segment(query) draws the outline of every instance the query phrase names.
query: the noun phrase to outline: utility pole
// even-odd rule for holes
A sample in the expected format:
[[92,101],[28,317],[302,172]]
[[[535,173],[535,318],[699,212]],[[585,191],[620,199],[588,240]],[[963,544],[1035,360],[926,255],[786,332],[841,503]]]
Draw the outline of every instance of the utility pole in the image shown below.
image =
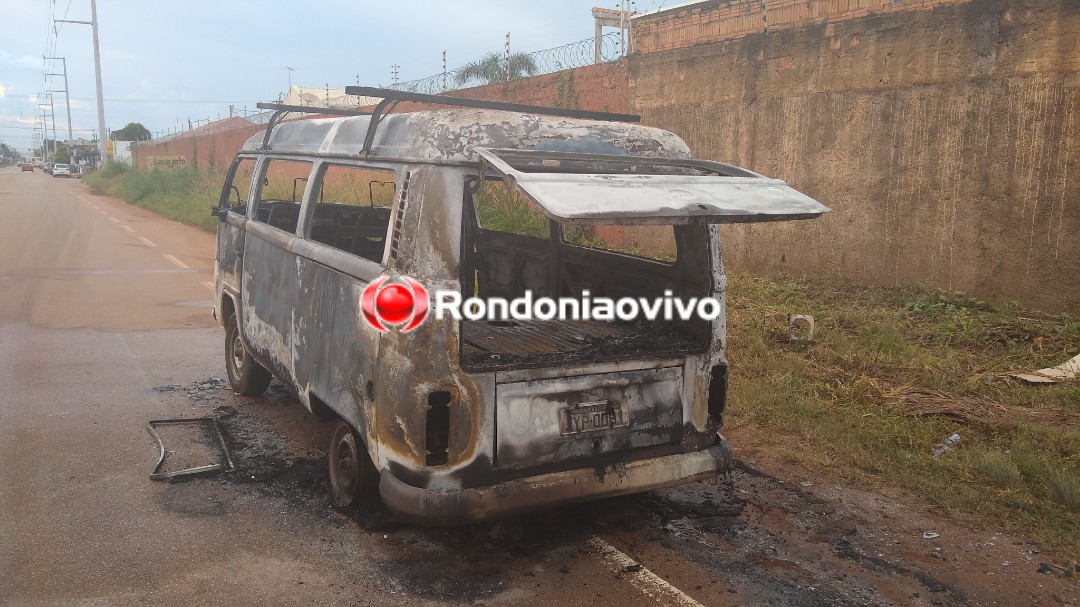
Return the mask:
[[[42,111],[43,119],[43,126],[46,143],[49,139],[49,122],[48,117],[52,116],[52,150],[54,154],[57,150],[57,146],[55,130],[55,115],[52,97],[51,93],[46,93],[44,96],[49,98],[49,104],[38,103],[39,107]],[[50,112],[46,115],[45,111],[46,107],[50,108]],[[46,144],[46,154],[48,150],[48,146]]]
[[392,74],[393,86],[392,88],[397,89],[399,80],[398,77],[398,71],[401,65],[395,64],[391,66],[392,70]]
[[626,19],[627,11],[626,0],[620,0],[620,52],[622,57],[626,57]]
[[49,152],[48,125],[48,122],[44,107],[39,104],[39,109],[41,109],[42,115],[42,129],[44,134],[42,140],[42,149],[44,158],[44,162],[48,160]]
[[65,20],[54,20],[60,23],[71,23],[91,25],[92,29],[95,64],[98,128],[99,133],[98,140],[98,149],[102,165],[107,159],[107,154],[105,138],[106,132],[103,98],[98,28],[96,9],[96,0],[91,0],[91,21]]
[[[62,60],[63,72],[65,86],[64,89],[67,112],[67,117],[69,138],[69,142],[73,140],[73,136],[70,106],[70,100],[67,71],[66,66],[66,57],[45,57],[46,60]],[[46,73],[46,76],[55,76],[61,74],[51,73]],[[58,91],[49,91],[52,92],[60,92]]]
[[55,112],[54,101],[53,97],[51,93],[46,93],[46,96],[49,98],[50,114],[52,125],[53,142],[54,156],[57,151],[57,139],[55,125]]
[[510,53],[510,32],[508,32],[506,36],[504,55],[504,59],[506,67],[506,73],[505,80],[508,84],[511,78]]
[[447,59],[447,54],[445,49],[442,53],[443,80],[443,92],[447,92],[448,88]]

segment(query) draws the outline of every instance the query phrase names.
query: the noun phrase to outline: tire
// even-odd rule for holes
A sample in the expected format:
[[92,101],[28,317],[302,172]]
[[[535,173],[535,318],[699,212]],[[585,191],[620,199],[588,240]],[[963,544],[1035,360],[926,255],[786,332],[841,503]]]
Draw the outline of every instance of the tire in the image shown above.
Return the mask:
[[272,375],[253,358],[244,346],[241,340],[236,316],[234,312],[229,317],[226,323],[225,352],[227,373],[231,387],[237,394],[245,396],[256,396],[265,392],[272,379]]
[[333,430],[328,451],[328,462],[331,490],[331,499],[337,507],[347,509],[354,505],[360,498],[374,495],[377,490],[378,473],[373,464],[363,442],[357,433],[345,421],[338,421]]

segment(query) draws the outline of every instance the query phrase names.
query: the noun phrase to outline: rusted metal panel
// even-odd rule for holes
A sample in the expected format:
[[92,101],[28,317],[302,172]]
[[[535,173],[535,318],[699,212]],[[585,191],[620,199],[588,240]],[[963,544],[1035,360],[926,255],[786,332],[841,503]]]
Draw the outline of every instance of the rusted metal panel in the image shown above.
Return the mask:
[[[523,467],[678,441],[683,436],[682,367],[669,367],[619,373],[502,384],[496,385],[497,415],[497,459],[499,467]],[[574,407],[586,404],[606,403],[614,404],[608,428],[591,431],[566,432],[567,417],[575,417]],[[619,408],[625,406],[629,419],[618,419]]]
[[[784,185],[735,167],[692,160],[685,143],[670,133],[642,126],[479,110],[449,110],[384,116],[368,158],[358,157],[370,119],[363,117],[283,123],[273,129],[265,158],[312,159],[315,176],[324,161],[395,170],[397,192],[382,260],[365,259],[307,238],[316,218],[310,180],[301,204],[285,200],[277,217],[296,234],[272,228],[275,217],[227,218],[220,227],[219,249],[233,247],[239,254],[218,253],[222,290],[240,291],[243,337],[255,355],[311,409],[318,400],[357,429],[382,477],[382,492],[389,506],[404,516],[446,522],[479,519],[556,504],[649,489],[707,477],[730,468],[730,450],[716,442],[724,411],[708,409],[712,370],[725,369],[726,318],[639,326],[595,321],[489,323],[430,317],[413,331],[381,333],[366,324],[359,309],[362,289],[380,275],[409,275],[430,290],[517,297],[524,290],[553,297],[576,296],[584,290],[605,297],[674,295],[726,299],[717,226],[703,225],[720,217],[787,217],[824,212],[822,205],[787,192]],[[689,224],[673,227],[678,259],[670,263],[567,244],[552,223],[551,239],[528,244],[519,238],[488,235],[476,224],[468,185],[483,177],[493,163],[480,164],[476,148],[515,148],[531,171],[510,171],[553,217],[577,222]],[[437,404],[446,435],[433,446],[428,410]],[[628,160],[610,175],[594,174],[615,156]],[[668,166],[671,174],[643,175],[640,157],[651,167]],[[543,168],[556,155],[564,173]],[[247,143],[252,152],[263,144],[257,136]],[[729,177],[704,177],[701,170]]]
[[477,148],[477,153],[533,200],[552,220],[574,224],[631,224],[740,223],[816,218],[830,209],[779,180],[756,176],[661,174],[580,174],[516,170],[493,150]]
[[384,474],[380,480],[380,492],[386,505],[403,520],[428,524],[455,524],[479,521],[589,500],[641,492],[715,477],[718,471],[731,470],[732,452],[726,441],[718,445],[689,453],[652,458],[604,466],[580,468],[505,481],[495,486],[460,489],[428,490],[403,482],[396,476]]
[[[685,143],[672,133],[657,128],[625,123],[602,122],[567,118],[554,118],[492,110],[462,109],[458,110],[441,110],[388,115],[383,118],[376,135],[372,149],[374,159],[386,158],[437,161],[445,163],[476,162],[474,147],[533,149],[553,152],[568,151],[689,159],[690,153]],[[269,144],[275,153],[316,153],[320,155],[359,158],[371,117],[359,116],[354,118],[304,120],[284,123],[274,128]],[[262,147],[264,135],[260,133],[250,138],[244,145],[243,151],[256,152]]]

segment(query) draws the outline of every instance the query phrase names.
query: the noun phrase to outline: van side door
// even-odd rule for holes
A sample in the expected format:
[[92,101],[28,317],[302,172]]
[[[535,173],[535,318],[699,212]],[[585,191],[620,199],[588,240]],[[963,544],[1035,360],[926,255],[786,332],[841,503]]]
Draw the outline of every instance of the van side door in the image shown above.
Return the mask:
[[298,382],[357,429],[370,445],[375,444],[368,435],[373,417],[371,391],[378,382],[376,361],[380,343],[380,332],[365,321],[360,304],[363,289],[384,274],[391,220],[397,187],[397,175],[394,170],[328,161],[318,168],[307,200],[301,232],[306,237],[296,248],[300,287],[297,311],[305,320],[297,326],[296,347],[298,362],[296,374]]
[[[238,298],[240,291],[240,273],[242,264],[247,216],[247,210],[250,203],[250,193],[256,162],[254,157],[238,156],[234,161],[227,176],[217,208],[215,212],[219,219],[217,230],[217,250],[215,280],[215,291],[218,295],[217,303],[221,302],[220,297],[225,291]],[[223,324],[227,319],[219,318]]]
[[293,249],[296,243],[301,204],[312,168],[312,161],[270,156],[264,159],[259,167],[250,219],[247,223],[241,294],[242,307],[241,322],[243,336],[252,355],[279,379],[295,389],[294,324],[304,320],[296,312],[298,279],[296,259]]

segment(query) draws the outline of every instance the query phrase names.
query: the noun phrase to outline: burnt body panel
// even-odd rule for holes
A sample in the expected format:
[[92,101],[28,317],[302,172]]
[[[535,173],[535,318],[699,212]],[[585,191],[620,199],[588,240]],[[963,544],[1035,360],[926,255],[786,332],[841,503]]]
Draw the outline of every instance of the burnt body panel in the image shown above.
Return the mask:
[[[222,292],[241,292],[242,337],[255,356],[311,408],[315,399],[357,430],[382,477],[381,492],[388,506],[405,518],[439,522],[479,520],[540,507],[673,485],[711,476],[730,468],[731,450],[717,436],[726,395],[725,318],[639,323],[609,321],[493,323],[430,316],[412,332],[381,331],[367,324],[360,309],[361,292],[378,277],[410,276],[429,290],[479,296],[594,297],[712,297],[724,302],[726,288],[716,227],[708,224],[712,213],[750,207],[669,205],[652,214],[636,196],[633,217],[626,220],[610,199],[609,209],[576,215],[564,205],[541,224],[550,227],[546,239],[480,229],[471,197],[475,184],[493,177],[476,148],[517,149],[536,173],[579,173],[533,198],[560,198],[559,188],[612,181],[580,175],[617,166],[621,184],[646,166],[675,166],[674,174],[650,181],[651,192],[675,188],[680,177],[701,169],[683,142],[671,133],[644,126],[484,110],[450,110],[385,115],[375,130],[366,116],[278,123],[246,144],[244,154],[275,160],[311,161],[311,178],[296,201],[301,176],[293,176],[293,200],[271,200],[245,218],[222,213],[217,271]],[[329,164],[395,172],[393,207],[360,211],[317,204],[314,184]],[[586,223],[670,223],[671,261],[591,245],[595,232],[570,234],[555,219],[563,216]],[[727,181],[725,197],[745,186],[781,187],[749,172],[722,164],[705,168],[746,182]],[[368,215],[380,219],[361,240],[355,225]],[[820,209],[800,199],[809,215]],[[767,216],[760,204],[748,214]]]
[[679,441],[683,431],[682,368],[676,366],[626,372],[497,384],[496,391],[498,424],[497,437],[497,460],[500,467],[526,467]]
[[254,356],[279,379],[291,388],[296,386],[294,375],[293,326],[296,319],[297,289],[298,281],[296,259],[290,248],[295,237],[256,221],[247,221],[246,228],[245,249],[241,290],[241,325],[246,345]]

